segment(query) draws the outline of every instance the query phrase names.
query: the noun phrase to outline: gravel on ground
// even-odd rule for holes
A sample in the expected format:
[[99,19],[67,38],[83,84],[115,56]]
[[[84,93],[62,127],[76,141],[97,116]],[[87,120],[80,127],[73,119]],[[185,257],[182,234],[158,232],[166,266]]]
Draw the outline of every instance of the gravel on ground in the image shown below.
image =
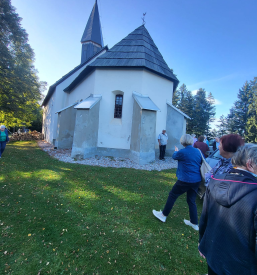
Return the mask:
[[177,162],[170,157],[165,157],[165,161],[157,159],[151,163],[143,165],[140,165],[131,160],[127,158],[123,158],[108,156],[102,157],[104,156],[98,156],[92,157],[85,159],[78,160],[71,157],[71,149],[54,149],[53,145],[43,140],[38,141],[38,145],[42,150],[46,152],[52,157],[64,162],[71,163],[75,163],[84,165],[97,166],[105,167],[124,168],[132,168],[142,170],[149,170],[147,171],[156,170],[160,171],[173,168],[177,168]]

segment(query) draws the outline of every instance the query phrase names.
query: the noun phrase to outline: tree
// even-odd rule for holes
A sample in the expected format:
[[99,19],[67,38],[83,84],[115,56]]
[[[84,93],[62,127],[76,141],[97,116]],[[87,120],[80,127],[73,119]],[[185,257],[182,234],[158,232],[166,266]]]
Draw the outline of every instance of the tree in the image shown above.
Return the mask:
[[208,97],[206,99],[206,92],[204,89],[200,88],[197,92],[195,99],[194,117],[195,121],[194,132],[197,135],[201,135],[205,134],[209,136],[210,126],[210,122],[212,122],[214,118],[215,114],[214,98],[213,97],[211,93],[210,93]]
[[214,138],[219,136],[217,130],[216,129],[212,129],[209,134],[208,138],[209,140],[214,139]]
[[217,133],[220,138],[222,136],[228,134],[227,128],[228,128],[227,124],[227,120],[224,115],[222,115],[219,120],[219,122],[218,120],[219,125],[215,125],[218,127],[218,131]]
[[178,106],[180,99],[180,94],[179,90],[175,90],[173,94],[172,103],[173,106],[178,107]]
[[33,65],[34,57],[33,51],[28,43],[28,36],[25,30],[21,26],[21,19],[15,11],[15,9],[11,4],[11,0],[1,0],[0,3],[0,111],[1,109],[0,116],[1,121],[14,125],[23,124],[29,124],[33,117],[33,110],[38,107],[38,102],[41,98],[40,89],[41,85],[37,77],[37,73]]
[[253,102],[253,91],[251,90],[251,86],[247,80],[244,85],[239,91],[237,96],[238,100],[235,102],[233,107],[230,111],[230,113],[227,117],[228,123],[228,128],[229,132],[241,134],[239,135],[243,136],[247,136],[247,127],[246,127],[248,119],[252,116],[251,112],[249,112],[249,108],[250,106]]
[[253,81],[250,81],[250,88],[253,95],[253,98],[248,110],[248,117],[246,125],[246,131],[245,138],[247,142],[257,143],[257,77],[255,77]]
[[193,134],[194,122],[194,98],[190,90],[189,92],[185,84],[182,84],[179,89],[175,91],[175,95],[173,95],[173,105],[190,117],[192,119],[187,119],[187,133],[191,134],[192,132]]
[[205,133],[208,137],[210,135],[211,125],[212,121],[213,123],[215,119],[216,110],[215,105],[215,100],[211,92],[208,94],[206,107],[206,111],[208,114],[208,118],[207,125]]

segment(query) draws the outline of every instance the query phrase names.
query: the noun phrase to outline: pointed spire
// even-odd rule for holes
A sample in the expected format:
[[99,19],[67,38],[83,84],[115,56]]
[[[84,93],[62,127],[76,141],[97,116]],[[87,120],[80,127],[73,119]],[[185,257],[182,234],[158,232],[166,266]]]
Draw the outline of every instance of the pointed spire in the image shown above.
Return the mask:
[[96,0],[95,4],[93,8],[89,18],[85,29],[81,40],[82,46],[81,64],[87,60],[99,51],[104,46],[103,41],[100,18],[99,13],[97,2],[97,0]]
[[101,26],[99,12],[97,2],[97,0],[96,0],[95,4],[93,8],[90,16],[83,34],[81,41],[82,43],[84,42],[91,41],[98,44],[103,47],[104,46],[103,41]]

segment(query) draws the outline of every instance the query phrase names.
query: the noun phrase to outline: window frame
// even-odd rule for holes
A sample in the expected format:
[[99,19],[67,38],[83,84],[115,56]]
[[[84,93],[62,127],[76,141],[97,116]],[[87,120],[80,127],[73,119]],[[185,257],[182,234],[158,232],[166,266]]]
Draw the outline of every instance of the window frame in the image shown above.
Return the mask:
[[[123,105],[123,94],[119,94],[121,93],[117,94],[116,93],[115,98],[114,114],[114,118],[119,119],[123,118],[122,117]],[[117,104],[117,98],[118,96],[118,101],[122,100],[121,101],[121,104],[119,104],[119,101]]]

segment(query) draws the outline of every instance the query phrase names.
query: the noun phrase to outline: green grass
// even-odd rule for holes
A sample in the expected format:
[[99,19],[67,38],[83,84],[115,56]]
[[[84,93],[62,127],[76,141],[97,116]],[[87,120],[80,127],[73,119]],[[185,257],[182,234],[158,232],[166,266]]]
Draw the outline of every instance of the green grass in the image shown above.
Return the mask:
[[[175,169],[162,171],[145,171],[130,169],[124,169],[106,168],[64,163],[52,158],[38,148],[36,142],[16,142],[8,144],[0,162],[0,226],[1,230],[0,253],[0,274],[26,275],[31,274],[165,274],[202,274],[207,273],[206,262],[199,256],[197,248],[198,233],[183,223],[183,218],[188,218],[188,209],[185,196],[179,197],[165,224],[159,221],[152,215],[152,209],[162,209],[166,201],[169,191],[176,180]],[[199,217],[202,209],[201,201],[197,199]]]

